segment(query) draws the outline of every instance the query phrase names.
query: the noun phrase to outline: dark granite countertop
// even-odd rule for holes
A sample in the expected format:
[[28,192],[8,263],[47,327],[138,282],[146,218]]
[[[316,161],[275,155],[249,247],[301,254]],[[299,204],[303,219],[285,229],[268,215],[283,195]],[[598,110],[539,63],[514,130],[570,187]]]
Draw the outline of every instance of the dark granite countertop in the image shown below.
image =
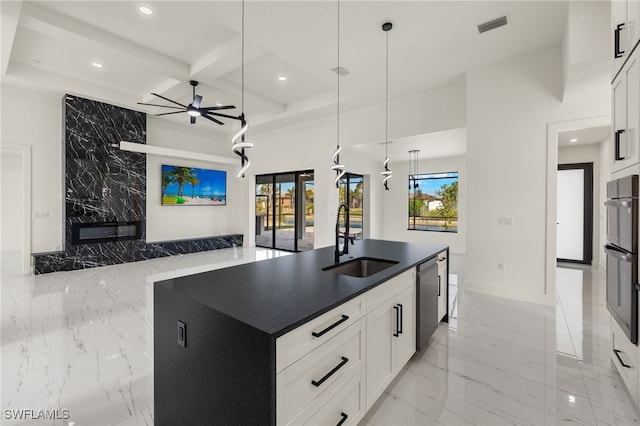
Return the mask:
[[362,278],[335,274],[323,268],[334,264],[334,247],[328,247],[267,260],[161,281],[157,283],[244,323],[276,338],[318,316],[401,273],[433,257],[448,247],[378,240],[360,240],[349,246],[349,254],[341,257],[341,263],[364,256],[400,262],[370,277]]

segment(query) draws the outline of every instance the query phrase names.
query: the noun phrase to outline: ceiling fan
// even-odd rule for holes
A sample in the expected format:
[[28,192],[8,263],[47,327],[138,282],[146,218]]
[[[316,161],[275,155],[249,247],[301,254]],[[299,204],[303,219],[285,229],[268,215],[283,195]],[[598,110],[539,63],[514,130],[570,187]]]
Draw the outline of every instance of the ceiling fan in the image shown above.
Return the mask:
[[150,93],[153,95],[179,106],[164,105],[138,102],[139,105],[143,105],[167,108],[179,110],[170,112],[155,114],[155,116],[161,116],[181,113],[186,112],[190,115],[190,123],[195,125],[197,116],[201,116],[220,125],[224,125],[223,122],[211,116],[213,115],[237,120],[238,117],[213,112],[218,110],[235,109],[235,106],[231,105],[208,107],[201,107],[202,96],[196,95],[195,90],[196,86],[198,86],[198,81],[190,80],[190,83],[193,88],[193,99],[191,104],[185,105],[155,93]]

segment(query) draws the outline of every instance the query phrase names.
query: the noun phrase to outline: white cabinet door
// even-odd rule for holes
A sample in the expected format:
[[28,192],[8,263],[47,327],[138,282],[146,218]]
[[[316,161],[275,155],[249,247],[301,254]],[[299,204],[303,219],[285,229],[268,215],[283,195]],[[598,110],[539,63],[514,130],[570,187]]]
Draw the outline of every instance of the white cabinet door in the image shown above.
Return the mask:
[[416,350],[416,332],[415,323],[416,289],[414,285],[396,297],[394,307],[394,312],[399,312],[399,323],[396,324],[395,334],[393,343],[394,349],[394,357],[393,361],[395,374],[397,374],[413,355]]
[[640,40],[640,1],[636,0],[626,0],[626,16],[625,33],[623,37],[625,40],[625,56],[629,55],[638,41]]
[[627,50],[627,0],[612,0],[611,18],[612,20],[611,41],[612,50],[612,76],[615,76],[618,71],[621,67],[626,57],[630,50]]
[[372,312],[368,314],[366,321],[366,408],[367,411],[384,391],[394,377],[394,368],[392,356],[392,347],[393,331],[396,319],[392,308],[393,304],[393,299],[384,303]]
[[613,146],[614,150],[613,155],[614,160],[612,170],[614,172],[638,163],[639,159],[639,137],[638,132],[640,128],[640,70],[637,55],[633,56],[625,65],[612,85],[612,101],[613,127],[612,131],[614,141]]

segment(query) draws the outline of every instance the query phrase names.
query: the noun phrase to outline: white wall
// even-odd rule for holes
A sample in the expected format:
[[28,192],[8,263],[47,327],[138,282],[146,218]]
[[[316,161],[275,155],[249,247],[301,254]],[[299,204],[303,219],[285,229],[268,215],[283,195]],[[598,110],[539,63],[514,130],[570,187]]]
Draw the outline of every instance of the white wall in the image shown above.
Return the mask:
[[[554,284],[546,282],[547,208],[555,210],[555,200],[547,200],[547,127],[550,123],[609,114],[610,100],[605,98],[573,103],[561,103],[562,87],[562,64],[561,49],[556,47],[513,58],[468,72],[467,77],[467,190],[468,214],[467,218],[466,289],[551,305],[555,303]],[[498,224],[498,217],[512,217],[512,226]],[[498,271],[498,262],[504,263],[504,271]]]
[[600,222],[599,218],[600,214],[601,187],[600,176],[601,178],[600,163],[601,149],[599,144],[582,145],[565,147],[558,148],[558,164],[583,163],[593,163],[593,241],[592,248],[593,260],[592,265],[597,266],[600,262],[601,251],[600,238]]
[[[34,213],[39,213],[39,217],[33,219],[31,212],[27,213],[31,222],[31,252],[36,253],[60,250],[62,246],[64,198],[62,192],[63,183],[62,136],[62,93],[54,93],[34,90],[1,84],[1,100],[2,104],[0,133],[3,143],[12,143],[31,146],[32,158],[31,206]],[[3,196],[2,203],[7,202]]]
[[606,257],[602,249],[607,241],[606,234],[606,227],[607,213],[603,202],[607,199],[606,192],[606,183],[611,180],[612,168],[612,164],[613,142],[611,137],[609,137],[599,144],[600,151],[599,154],[600,174],[599,179],[599,194],[598,209],[596,209],[597,215],[594,219],[598,221],[599,225],[598,245],[599,259],[599,266],[604,269],[606,268]]
[[418,231],[407,231],[408,221],[408,185],[409,161],[395,163],[393,183],[383,204],[383,216],[384,220],[383,233],[383,239],[437,245],[448,245],[452,253],[464,254],[466,250],[466,226],[467,206],[466,202],[467,194],[467,165],[465,156],[452,157],[424,160],[420,160],[419,169],[421,173],[451,172],[455,171],[459,172],[458,210],[459,214],[458,233]]
[[[236,167],[228,164],[182,159],[147,154],[147,241],[152,242],[203,237],[239,233],[247,235],[248,229],[244,214],[248,208],[248,200],[245,196],[249,178],[240,179],[236,178]],[[227,171],[227,206],[161,206],[161,168],[162,164],[211,169]],[[147,144],[178,149],[205,154],[223,156],[232,158],[230,137],[223,133],[218,133],[208,127],[216,125],[205,122],[194,125],[182,125],[148,116],[147,121]]]

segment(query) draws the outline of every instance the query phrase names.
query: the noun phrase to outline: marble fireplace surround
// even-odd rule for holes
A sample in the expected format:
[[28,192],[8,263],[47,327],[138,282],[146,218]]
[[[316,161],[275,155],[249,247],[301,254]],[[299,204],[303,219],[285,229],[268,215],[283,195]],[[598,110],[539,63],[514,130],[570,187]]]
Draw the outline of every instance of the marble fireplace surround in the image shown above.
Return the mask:
[[[144,153],[121,151],[118,143],[123,140],[139,144],[146,144],[146,114],[141,112],[67,94],[63,97],[64,137],[65,215],[64,222],[65,241],[64,252],[33,253],[34,273],[38,274],[89,268],[239,246],[243,246],[243,235],[237,234],[171,241],[146,243],[146,157]],[[139,228],[135,237],[126,240],[82,243],[73,240],[73,230],[84,224],[111,223],[137,223]]]

